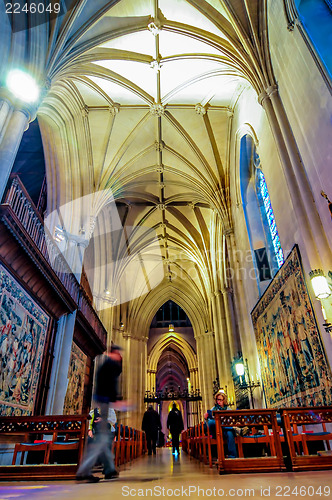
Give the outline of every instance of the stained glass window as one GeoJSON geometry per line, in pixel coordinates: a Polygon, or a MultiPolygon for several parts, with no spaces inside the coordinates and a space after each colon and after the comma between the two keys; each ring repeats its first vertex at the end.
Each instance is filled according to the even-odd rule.
{"type": "Polygon", "coordinates": [[[269,227],[270,232],[274,251],[279,268],[281,267],[284,261],[284,257],[276,224],[273,210],[265,179],[263,172],[259,169],[257,169],[258,183],[258,188],[263,202],[263,206],[265,211],[267,220],[269,227]]]}

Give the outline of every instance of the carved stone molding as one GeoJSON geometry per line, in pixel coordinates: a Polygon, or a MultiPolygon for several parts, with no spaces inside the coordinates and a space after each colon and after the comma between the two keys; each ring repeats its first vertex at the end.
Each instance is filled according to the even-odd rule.
{"type": "Polygon", "coordinates": [[[152,19],[149,23],[147,27],[150,32],[155,36],[157,36],[160,32],[162,28],[161,27],[160,21],[157,19],[152,19]]]}
{"type": "Polygon", "coordinates": [[[118,114],[120,110],[120,106],[116,104],[112,104],[114,105],[110,105],[108,111],[109,109],[109,112],[113,117],[117,115],[118,114]]]}
{"type": "Polygon", "coordinates": [[[195,112],[199,115],[203,116],[204,115],[208,112],[207,111],[206,107],[199,103],[195,105],[195,112]]]}
{"type": "Polygon", "coordinates": [[[164,106],[160,103],[155,103],[150,106],[150,112],[151,114],[156,116],[160,116],[164,115],[165,110],[164,106]]]}

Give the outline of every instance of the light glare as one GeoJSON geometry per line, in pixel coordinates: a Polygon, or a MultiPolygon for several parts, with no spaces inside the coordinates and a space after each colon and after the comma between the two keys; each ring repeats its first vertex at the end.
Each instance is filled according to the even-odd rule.
{"type": "Polygon", "coordinates": [[[243,376],[244,374],[244,364],[240,362],[235,365],[235,369],[238,376],[243,376]]]}
{"type": "Polygon", "coordinates": [[[324,299],[330,296],[331,292],[326,279],[324,276],[314,276],[311,280],[311,281],[316,298],[320,299],[324,299]]]}
{"type": "Polygon", "coordinates": [[[30,75],[20,70],[16,69],[9,72],[6,82],[8,89],[12,92],[14,96],[25,102],[29,102],[30,103],[35,102],[39,99],[40,90],[34,78],[30,75]]]}

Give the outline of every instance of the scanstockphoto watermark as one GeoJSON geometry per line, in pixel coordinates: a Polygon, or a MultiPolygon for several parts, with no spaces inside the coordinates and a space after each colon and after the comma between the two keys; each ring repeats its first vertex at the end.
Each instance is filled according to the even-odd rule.
{"type": "Polygon", "coordinates": [[[125,497],[206,497],[221,497],[244,498],[261,497],[259,498],[269,497],[273,498],[278,497],[313,497],[318,498],[331,496],[331,487],[327,485],[321,485],[317,486],[309,485],[287,485],[259,486],[256,488],[220,488],[216,487],[210,488],[205,488],[194,485],[171,488],[156,485],[152,488],[135,488],[125,485],[122,488],[122,496],[125,497]]]}
{"type": "Polygon", "coordinates": [[[240,497],[255,497],[255,491],[253,488],[249,489],[234,488],[226,489],[216,487],[210,488],[204,488],[194,485],[171,488],[157,485],[152,488],[134,488],[124,485],[122,488],[122,496],[127,497],[189,497],[193,496],[198,497],[220,497],[229,496],[237,498],[240,497]]]}

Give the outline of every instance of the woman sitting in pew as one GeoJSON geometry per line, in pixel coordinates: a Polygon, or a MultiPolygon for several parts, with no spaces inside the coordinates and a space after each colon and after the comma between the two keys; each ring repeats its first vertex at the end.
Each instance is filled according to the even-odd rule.
{"type": "MultiPolygon", "coordinates": [[[[221,389],[214,395],[215,401],[215,405],[203,415],[207,422],[210,433],[215,440],[216,434],[215,420],[212,413],[213,411],[222,410],[232,410],[228,405],[228,401],[227,396],[221,389]]],[[[235,435],[242,436],[247,435],[250,431],[248,427],[223,427],[223,435],[226,440],[227,444],[228,454],[228,458],[237,458],[237,453],[235,441],[235,435]]]]}

